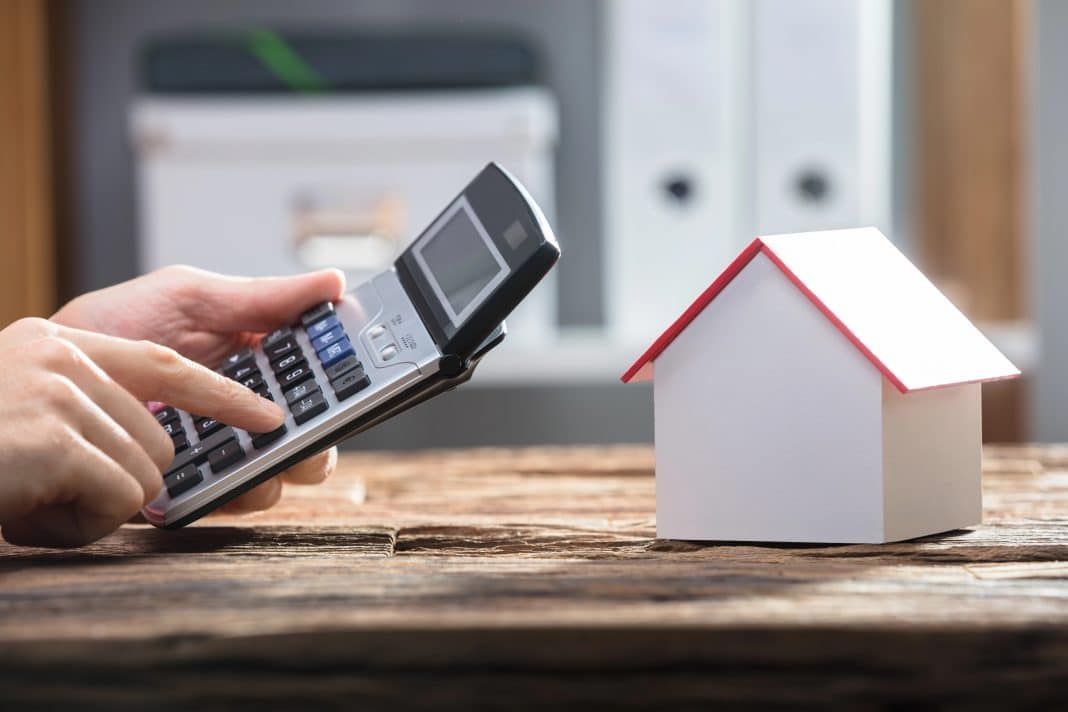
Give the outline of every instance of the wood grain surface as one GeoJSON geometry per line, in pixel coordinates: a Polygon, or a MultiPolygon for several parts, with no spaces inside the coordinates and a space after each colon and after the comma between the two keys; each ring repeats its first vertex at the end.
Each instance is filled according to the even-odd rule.
{"type": "Polygon", "coordinates": [[[177,533],[133,525],[82,551],[46,551],[0,546],[0,701],[6,709],[74,702],[83,707],[199,707],[517,708],[551,704],[648,708],[750,703],[764,708],[804,704],[881,708],[920,702],[945,706],[1046,708],[1068,694],[1068,448],[987,448],[984,525],[892,546],[705,544],[656,540],[652,450],[641,447],[350,454],[328,484],[289,490],[274,511],[246,517],[212,517],[177,533]]]}

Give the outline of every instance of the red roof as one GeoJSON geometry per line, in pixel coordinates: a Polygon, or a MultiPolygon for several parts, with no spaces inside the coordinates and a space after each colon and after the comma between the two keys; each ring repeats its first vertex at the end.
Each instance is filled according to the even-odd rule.
{"type": "Polygon", "coordinates": [[[652,378],[652,363],[758,254],[766,256],[898,390],[904,393],[945,386],[1015,377],[1019,372],[877,229],[866,228],[757,238],[752,241],[696,300],[667,328],[622,376],[623,383],[652,378]]]}

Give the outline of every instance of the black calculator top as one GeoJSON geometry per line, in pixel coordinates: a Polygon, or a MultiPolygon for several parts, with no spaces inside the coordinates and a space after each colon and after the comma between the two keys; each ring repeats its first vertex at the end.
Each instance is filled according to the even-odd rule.
{"type": "Polygon", "coordinates": [[[560,256],[560,249],[547,220],[522,186],[497,164],[490,162],[397,259],[394,266],[404,287],[442,353],[465,359],[485,340],[553,266],[560,256]]]}

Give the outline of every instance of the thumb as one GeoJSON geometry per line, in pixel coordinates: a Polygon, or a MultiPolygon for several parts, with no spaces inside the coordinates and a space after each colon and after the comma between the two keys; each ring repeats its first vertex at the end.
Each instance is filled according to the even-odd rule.
{"type": "Polygon", "coordinates": [[[295,322],[302,312],[319,303],[340,300],[345,288],[345,280],[342,272],[334,268],[288,277],[244,278],[205,273],[190,275],[195,282],[190,291],[199,302],[197,310],[201,325],[205,330],[221,332],[234,331],[266,331],[295,322]]]}

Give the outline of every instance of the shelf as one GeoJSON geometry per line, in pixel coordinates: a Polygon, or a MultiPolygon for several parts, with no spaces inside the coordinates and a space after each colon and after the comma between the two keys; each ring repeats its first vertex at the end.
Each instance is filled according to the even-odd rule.
{"type": "MultiPolygon", "coordinates": [[[[647,347],[650,343],[622,342],[601,329],[568,329],[552,340],[542,343],[525,342],[515,337],[507,338],[503,344],[485,358],[468,387],[530,386],[571,384],[594,385],[620,384],[619,377],[647,347]]],[[[1036,329],[1030,321],[982,323],[977,326],[1025,374],[1036,366],[1038,347],[1036,329]]]]}

